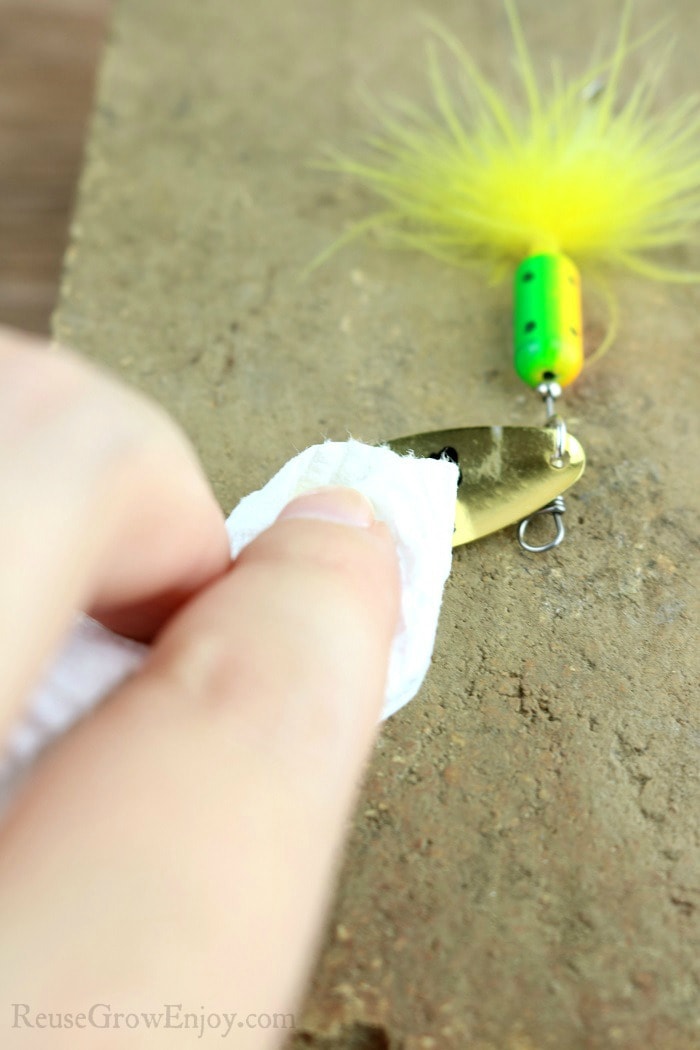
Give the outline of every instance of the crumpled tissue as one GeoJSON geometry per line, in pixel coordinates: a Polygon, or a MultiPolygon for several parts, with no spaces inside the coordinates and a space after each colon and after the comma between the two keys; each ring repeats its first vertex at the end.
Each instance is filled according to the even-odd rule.
{"type": "MultiPolygon", "coordinates": [[[[390,655],[382,718],[388,718],[416,695],[430,665],[444,585],[450,570],[458,467],[449,461],[400,456],[385,446],[371,446],[352,440],[314,445],[292,458],[263,488],[243,498],[226,521],[233,558],[276,520],[283,507],[298,495],[322,486],[349,486],[363,493],[372,502],[376,518],[386,523],[395,539],[401,578],[400,614],[390,655]]],[[[8,737],[0,764],[0,781],[5,791],[51,740],[62,733],[142,666],[150,647],[115,634],[84,614],[79,614],[68,637],[28,704],[24,715],[8,737]]]]}

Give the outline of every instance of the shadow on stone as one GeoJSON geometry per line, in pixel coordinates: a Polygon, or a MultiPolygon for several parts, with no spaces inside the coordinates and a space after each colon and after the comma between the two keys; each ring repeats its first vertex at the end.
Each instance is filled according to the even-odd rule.
{"type": "Polygon", "coordinates": [[[301,1032],[296,1035],[289,1050],[305,1050],[309,1048],[313,1050],[402,1050],[398,1044],[392,1043],[386,1030],[382,1027],[360,1023],[355,1023],[349,1026],[344,1026],[342,1031],[338,1036],[330,1037],[318,1036],[310,1032],[301,1032]]]}

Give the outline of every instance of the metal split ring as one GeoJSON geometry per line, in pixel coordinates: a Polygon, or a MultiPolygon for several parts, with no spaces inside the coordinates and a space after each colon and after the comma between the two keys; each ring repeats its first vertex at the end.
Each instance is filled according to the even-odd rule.
{"type": "Polygon", "coordinates": [[[557,469],[563,468],[568,463],[568,454],[566,450],[567,429],[565,421],[558,414],[553,414],[546,420],[546,427],[556,430],[556,441],[555,450],[550,460],[551,465],[557,469]]]}

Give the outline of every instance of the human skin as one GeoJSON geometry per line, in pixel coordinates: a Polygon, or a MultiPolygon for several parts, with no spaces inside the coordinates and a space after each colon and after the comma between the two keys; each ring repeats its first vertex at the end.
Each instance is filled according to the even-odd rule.
{"type": "MultiPolygon", "coordinates": [[[[78,1013],[96,1003],[110,1004],[113,1011],[158,1012],[165,1003],[183,1003],[183,1011],[283,1014],[297,1010],[321,931],[347,823],[382,704],[389,650],[398,612],[398,572],[392,538],[361,495],[346,489],[323,489],[290,503],[276,522],[231,563],[222,515],[186,438],[159,408],[71,353],[8,330],[0,330],[0,544],[3,553],[0,595],[0,733],[6,733],[79,607],[124,633],[154,643],[144,668],[42,756],[0,827],[0,1021],[3,1045],[27,1047],[170,1047],[179,1041],[175,1031],[12,1028],[12,1003],[31,1004],[31,1012],[78,1013]]],[[[286,1032],[254,1026],[233,1027],[224,1045],[260,1050],[280,1045],[286,1032]]],[[[221,1039],[221,1031],[205,1030],[197,1045],[221,1039]]]]}

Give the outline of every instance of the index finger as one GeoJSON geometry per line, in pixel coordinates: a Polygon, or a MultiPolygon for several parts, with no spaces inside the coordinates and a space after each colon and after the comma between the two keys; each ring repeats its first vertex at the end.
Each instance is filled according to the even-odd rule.
{"type": "Polygon", "coordinates": [[[13,718],[78,609],[89,609],[114,628],[145,640],[187,597],[228,568],[230,554],[222,514],[187,438],[159,407],[68,351],[51,349],[47,343],[0,327],[0,549],[2,560],[0,603],[1,733],[13,718]]]}

